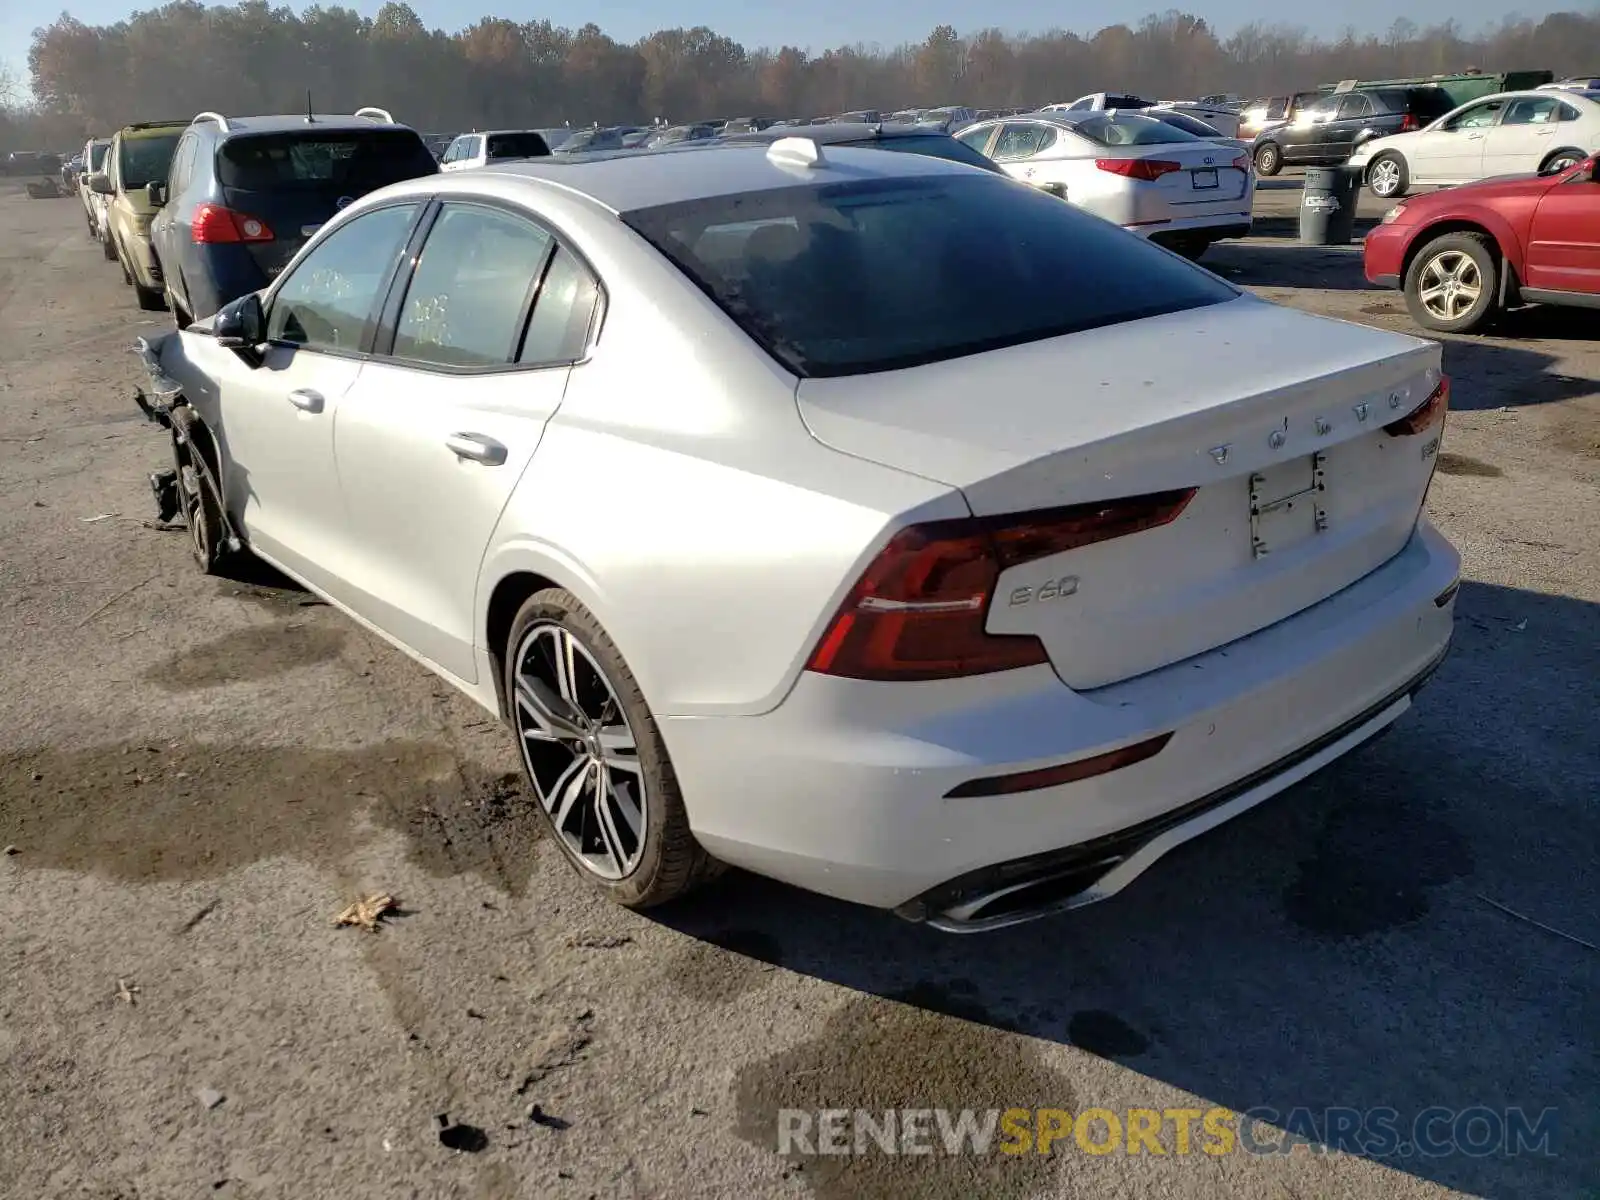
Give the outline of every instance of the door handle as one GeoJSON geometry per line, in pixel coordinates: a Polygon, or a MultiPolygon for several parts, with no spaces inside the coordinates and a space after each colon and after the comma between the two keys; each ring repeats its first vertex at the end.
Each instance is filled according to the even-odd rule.
{"type": "Polygon", "coordinates": [[[323,395],[313,389],[304,388],[291,391],[288,395],[289,402],[302,411],[317,413],[322,411],[325,403],[323,395]]]}
{"type": "Polygon", "coordinates": [[[1484,135],[1480,133],[1473,133],[1468,135],[1467,140],[1483,140],[1484,135]]]}
{"type": "Polygon", "coordinates": [[[460,459],[466,459],[492,466],[502,465],[507,460],[507,448],[496,440],[480,434],[459,432],[448,436],[445,441],[446,446],[460,459]]]}

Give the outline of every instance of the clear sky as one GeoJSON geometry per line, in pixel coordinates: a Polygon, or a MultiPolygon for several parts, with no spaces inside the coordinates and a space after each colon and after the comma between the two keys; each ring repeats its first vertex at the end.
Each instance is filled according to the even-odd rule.
{"type": "MultiPolygon", "coordinates": [[[[427,26],[453,30],[491,13],[520,20],[543,18],[574,28],[592,20],[618,40],[631,41],[661,27],[706,25],[751,47],[787,44],[816,49],[858,42],[892,45],[923,38],[936,24],[949,23],[963,34],[989,25],[1017,33],[1059,27],[1086,34],[1118,18],[1132,23],[1148,12],[1174,7],[1204,17],[1223,37],[1252,20],[1298,25],[1316,35],[1333,36],[1347,23],[1362,32],[1383,32],[1399,14],[1423,26],[1454,17],[1469,33],[1499,22],[1508,10],[1487,0],[1413,0],[1399,7],[1390,0],[1344,0],[1336,4],[1272,4],[1262,0],[1194,0],[1191,4],[1128,0],[1110,8],[1084,0],[1059,6],[1023,0],[986,0],[978,5],[958,0],[811,0],[804,4],[762,4],[747,0],[474,0],[413,0],[413,6],[427,26]]],[[[54,18],[59,8],[33,0],[0,0],[0,60],[24,76],[31,29],[54,18]]],[[[89,24],[112,23],[130,14],[128,0],[77,0],[67,10],[89,24]]],[[[1521,6],[1518,14],[1537,19],[1553,11],[1586,9],[1593,0],[1568,1],[1521,6]]],[[[357,0],[346,5],[371,16],[383,0],[357,0]]],[[[1544,64],[1506,64],[1510,67],[1538,67],[1544,64]]]]}

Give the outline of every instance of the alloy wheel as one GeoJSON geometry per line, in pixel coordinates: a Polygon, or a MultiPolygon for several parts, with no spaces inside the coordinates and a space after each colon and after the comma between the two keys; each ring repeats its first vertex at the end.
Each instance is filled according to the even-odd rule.
{"type": "Polygon", "coordinates": [[[1393,195],[1398,189],[1400,182],[1400,169],[1398,163],[1391,159],[1385,158],[1374,164],[1369,175],[1369,187],[1377,196],[1386,197],[1393,195]]]}
{"type": "Polygon", "coordinates": [[[613,685],[594,657],[564,624],[542,620],[529,627],[515,651],[513,712],[519,745],[539,801],[572,858],[597,876],[610,881],[625,878],[638,867],[644,852],[648,797],[636,739],[613,685]]]}
{"type": "Polygon", "coordinates": [[[1470,255],[1458,250],[1446,250],[1431,258],[1423,267],[1418,276],[1418,297],[1426,311],[1442,322],[1453,322],[1459,319],[1476,304],[1482,293],[1482,278],[1477,264],[1470,255]]]}

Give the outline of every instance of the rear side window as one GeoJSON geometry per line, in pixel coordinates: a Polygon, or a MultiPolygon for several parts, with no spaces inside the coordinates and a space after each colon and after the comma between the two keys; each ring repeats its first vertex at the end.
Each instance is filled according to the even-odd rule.
{"type": "Polygon", "coordinates": [[[1114,116],[1095,115],[1074,123],[1074,131],[1093,142],[1105,146],[1131,146],[1179,143],[1201,140],[1183,130],[1151,118],[1132,114],[1120,113],[1114,116]]]}
{"type": "Polygon", "coordinates": [[[447,204],[429,234],[405,298],[397,327],[393,353],[400,358],[451,367],[502,367],[510,362],[526,303],[554,241],[545,230],[500,210],[470,205],[447,204]]]}
{"type": "Polygon", "coordinates": [[[225,141],[216,156],[219,179],[224,188],[251,191],[289,190],[355,197],[395,182],[437,172],[437,164],[419,136],[407,130],[376,129],[320,132],[297,132],[239,135],[225,141]]]}
{"type": "Polygon", "coordinates": [[[487,156],[489,160],[516,159],[547,156],[551,151],[545,140],[539,133],[532,131],[521,132],[494,134],[489,135],[487,142],[487,156]]]}
{"type": "Polygon", "coordinates": [[[628,212],[621,218],[662,252],[777,360],[802,377],[842,376],[911,366],[1230,300],[1239,294],[1225,283],[1094,216],[1034,189],[989,176],[963,175],[837,183],[721,197],[628,212]]]}

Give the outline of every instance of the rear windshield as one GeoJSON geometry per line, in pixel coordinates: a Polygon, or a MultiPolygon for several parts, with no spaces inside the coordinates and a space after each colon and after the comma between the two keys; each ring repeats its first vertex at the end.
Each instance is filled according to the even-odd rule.
{"type": "Polygon", "coordinates": [[[621,218],[670,259],[776,360],[803,377],[842,376],[906,367],[1226,301],[1239,294],[1220,279],[1040,190],[989,175],[961,174],[907,179],[876,179],[718,197],[628,212],[621,218]]]}
{"type": "Polygon", "coordinates": [[[962,163],[993,171],[1001,171],[998,165],[977,150],[951,136],[930,134],[880,138],[860,144],[886,150],[915,153],[962,163]]]}
{"type": "Polygon", "coordinates": [[[171,134],[124,137],[121,143],[119,167],[120,184],[125,189],[143,188],[152,182],[166,182],[172,156],[182,131],[175,131],[171,134]]]}
{"type": "Polygon", "coordinates": [[[420,137],[412,131],[377,129],[309,133],[292,132],[235,136],[223,143],[217,158],[218,179],[225,188],[253,191],[292,190],[358,196],[391,183],[437,172],[437,163],[420,137]]]}
{"type": "Polygon", "coordinates": [[[97,172],[103,170],[106,156],[109,146],[109,142],[92,144],[90,148],[88,164],[91,172],[97,172]]]}
{"type": "Polygon", "coordinates": [[[490,134],[487,141],[487,156],[489,160],[526,158],[546,156],[550,153],[550,148],[544,137],[536,131],[490,134]]]}
{"type": "Polygon", "coordinates": [[[1167,144],[1201,140],[1179,128],[1148,117],[1127,113],[1119,113],[1114,116],[1095,115],[1076,122],[1073,126],[1075,132],[1098,144],[1106,146],[1129,146],[1167,144]]]}

